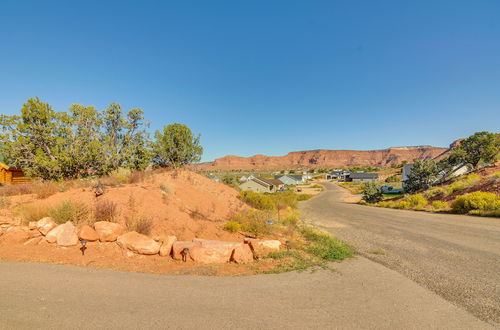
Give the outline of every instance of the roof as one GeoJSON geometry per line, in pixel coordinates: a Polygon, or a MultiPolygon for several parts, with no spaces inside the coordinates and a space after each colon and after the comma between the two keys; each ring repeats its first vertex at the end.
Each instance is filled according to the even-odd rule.
{"type": "Polygon", "coordinates": [[[263,182],[267,185],[272,186],[282,185],[284,183],[279,180],[275,179],[266,179],[261,177],[257,177],[251,180],[259,183],[258,181],[262,181],[263,182]]]}
{"type": "Polygon", "coordinates": [[[275,179],[283,178],[284,177],[288,177],[294,180],[301,181],[303,180],[303,175],[279,175],[275,176],[275,179]]]}
{"type": "Polygon", "coordinates": [[[348,176],[352,179],[374,179],[378,178],[378,174],[376,173],[366,173],[362,172],[360,173],[352,173],[348,176]]]}

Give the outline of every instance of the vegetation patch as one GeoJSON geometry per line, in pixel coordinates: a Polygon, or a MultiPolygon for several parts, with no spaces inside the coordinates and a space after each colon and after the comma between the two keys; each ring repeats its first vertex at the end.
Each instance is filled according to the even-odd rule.
{"type": "Polygon", "coordinates": [[[88,223],[91,218],[91,214],[87,205],[81,202],[69,201],[63,201],[62,203],[55,207],[50,210],[50,215],[56,223],[61,224],[71,221],[75,224],[88,223]]]}
{"type": "Polygon", "coordinates": [[[486,192],[481,192],[477,191],[459,196],[452,202],[451,207],[454,212],[464,214],[468,213],[475,214],[496,214],[496,212],[500,211],[500,197],[498,194],[486,192]]]}

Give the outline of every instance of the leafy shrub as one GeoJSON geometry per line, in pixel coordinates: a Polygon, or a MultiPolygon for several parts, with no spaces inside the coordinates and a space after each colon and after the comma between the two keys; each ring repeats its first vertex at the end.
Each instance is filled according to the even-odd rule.
{"type": "Polygon", "coordinates": [[[456,181],[451,184],[448,188],[448,194],[451,194],[457,191],[460,191],[472,186],[473,186],[478,183],[481,179],[480,175],[475,174],[471,174],[466,177],[456,181]]]}
{"type": "Polygon", "coordinates": [[[50,210],[50,215],[54,220],[56,222],[60,224],[66,223],[67,221],[71,221],[76,224],[82,223],[86,223],[90,218],[90,214],[89,209],[85,203],[79,202],[65,201],[50,210]]]}
{"type": "Polygon", "coordinates": [[[305,248],[308,252],[326,261],[333,261],[342,260],[353,256],[353,251],[351,247],[345,243],[332,237],[332,236],[326,233],[313,229],[309,227],[302,228],[302,234],[306,240],[311,243],[305,248]]]}
{"type": "Polygon", "coordinates": [[[242,230],[242,226],[239,222],[231,220],[231,221],[226,222],[225,226],[224,224],[224,229],[228,231],[233,233],[238,232],[242,230]]]}
{"type": "Polygon", "coordinates": [[[240,199],[249,205],[257,209],[262,210],[274,210],[275,206],[273,199],[268,195],[264,194],[256,193],[252,191],[243,191],[241,192],[240,193],[240,199]]]}
{"type": "Polygon", "coordinates": [[[364,200],[369,203],[376,203],[382,200],[383,194],[375,182],[368,182],[364,184],[363,189],[363,200],[364,200]]]}
{"type": "Polygon", "coordinates": [[[117,204],[112,201],[108,200],[100,200],[96,203],[95,208],[94,216],[95,220],[96,221],[110,221],[110,222],[114,221],[116,216],[117,210],[117,204]]]}
{"type": "Polygon", "coordinates": [[[411,208],[418,209],[423,209],[428,203],[427,199],[421,194],[416,194],[411,196],[406,199],[409,204],[411,208]]]}
{"type": "Polygon", "coordinates": [[[448,207],[448,203],[443,201],[436,200],[431,203],[432,208],[436,210],[440,210],[447,209],[448,207]]]}
{"type": "Polygon", "coordinates": [[[498,194],[487,192],[476,191],[474,192],[462,195],[456,197],[451,206],[453,211],[460,213],[467,213],[474,210],[487,211],[495,211],[500,210],[500,197],[498,194]]]}

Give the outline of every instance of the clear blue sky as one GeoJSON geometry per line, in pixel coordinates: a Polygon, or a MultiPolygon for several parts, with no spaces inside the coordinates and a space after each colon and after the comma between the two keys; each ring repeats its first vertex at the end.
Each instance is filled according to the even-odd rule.
{"type": "Polygon", "coordinates": [[[259,154],[281,155],[291,151],[313,149],[376,149],[394,146],[427,144],[445,147],[453,140],[480,130],[500,131],[500,0],[400,1],[371,0],[341,1],[233,1],[18,1],[2,0],[0,4],[0,111],[9,114],[17,113],[28,97],[39,96],[58,110],[65,110],[72,102],[104,108],[111,102],[118,102],[126,109],[141,107],[152,124],[152,130],[174,122],[184,123],[201,135],[205,152],[203,161],[230,154],[247,155],[259,154]]]}

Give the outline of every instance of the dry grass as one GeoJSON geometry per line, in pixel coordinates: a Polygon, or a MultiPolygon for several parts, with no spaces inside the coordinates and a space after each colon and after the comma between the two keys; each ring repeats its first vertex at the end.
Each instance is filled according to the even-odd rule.
{"type": "Polygon", "coordinates": [[[22,222],[26,224],[26,223],[34,221],[37,221],[45,217],[50,216],[50,209],[46,206],[42,205],[38,205],[28,204],[29,205],[24,205],[18,210],[18,214],[22,220],[22,222]]]}
{"type": "Polygon", "coordinates": [[[127,229],[130,231],[135,231],[141,234],[148,236],[151,234],[153,227],[154,222],[152,218],[146,217],[139,217],[137,218],[127,218],[126,225],[127,229]]]}
{"type": "Polygon", "coordinates": [[[0,197],[0,208],[8,208],[11,204],[11,200],[7,197],[0,197]]]}
{"type": "Polygon", "coordinates": [[[117,214],[117,205],[115,202],[108,200],[100,200],[96,203],[95,207],[94,214],[95,221],[107,221],[114,222],[117,214]]]}
{"type": "Polygon", "coordinates": [[[54,208],[50,209],[50,215],[54,220],[56,222],[60,224],[66,223],[67,221],[71,221],[75,224],[83,224],[92,223],[93,219],[90,211],[88,206],[84,203],[80,202],[69,201],[65,201],[60,204],[54,208]]]}

